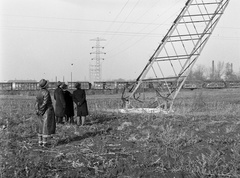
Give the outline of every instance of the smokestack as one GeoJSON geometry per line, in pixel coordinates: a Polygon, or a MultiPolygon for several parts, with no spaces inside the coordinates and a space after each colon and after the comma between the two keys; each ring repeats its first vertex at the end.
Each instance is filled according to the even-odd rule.
{"type": "Polygon", "coordinates": [[[233,74],[233,63],[231,63],[231,71],[233,74]]]}
{"type": "Polygon", "coordinates": [[[212,79],[215,79],[215,68],[214,59],[212,62],[212,79]]]}

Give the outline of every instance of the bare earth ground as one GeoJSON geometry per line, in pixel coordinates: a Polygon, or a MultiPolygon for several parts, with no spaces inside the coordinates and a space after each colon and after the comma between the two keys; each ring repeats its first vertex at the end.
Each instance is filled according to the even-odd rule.
{"type": "Polygon", "coordinates": [[[222,90],[206,90],[182,91],[175,104],[174,113],[166,115],[162,114],[131,114],[109,113],[102,111],[107,108],[118,108],[122,105],[118,95],[97,96],[93,95],[87,97],[90,113],[85,126],[81,127],[67,124],[63,125],[57,125],[57,132],[50,141],[51,145],[46,149],[37,146],[36,119],[34,115],[34,97],[26,96],[1,96],[0,138],[1,149],[0,154],[0,177],[96,177],[109,177],[130,178],[147,177],[151,178],[158,177],[175,178],[188,177],[240,177],[240,99],[240,89],[226,89],[222,90]]]}

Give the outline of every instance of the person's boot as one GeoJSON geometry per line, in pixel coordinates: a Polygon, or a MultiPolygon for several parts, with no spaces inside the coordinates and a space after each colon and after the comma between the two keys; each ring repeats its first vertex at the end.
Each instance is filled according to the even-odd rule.
{"type": "Polygon", "coordinates": [[[60,124],[64,124],[63,119],[63,117],[59,117],[59,122],[60,124]]]}
{"type": "Polygon", "coordinates": [[[69,117],[67,116],[65,116],[65,122],[68,123],[69,123],[69,117]]]}
{"type": "Polygon", "coordinates": [[[43,145],[43,141],[42,134],[38,134],[38,145],[41,146],[43,145]]]}
{"type": "Polygon", "coordinates": [[[70,118],[70,124],[74,124],[74,121],[72,115],[70,118]]]}
{"type": "Polygon", "coordinates": [[[59,117],[56,116],[56,122],[58,125],[59,121],[59,117]]]}
{"type": "Polygon", "coordinates": [[[81,119],[81,125],[82,127],[85,123],[85,118],[86,120],[85,116],[82,116],[81,119]]]}
{"type": "Polygon", "coordinates": [[[49,147],[48,142],[48,136],[43,135],[42,146],[44,148],[48,148],[49,147]]]}
{"type": "Polygon", "coordinates": [[[82,125],[82,121],[79,115],[77,118],[77,126],[81,126],[82,125]]]}

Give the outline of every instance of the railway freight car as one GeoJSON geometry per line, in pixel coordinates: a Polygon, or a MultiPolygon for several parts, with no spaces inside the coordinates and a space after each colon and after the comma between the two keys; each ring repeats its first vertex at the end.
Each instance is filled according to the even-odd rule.
{"type": "Polygon", "coordinates": [[[210,89],[222,89],[227,87],[227,86],[225,82],[226,81],[219,80],[221,81],[213,81],[215,80],[211,81],[210,80],[208,81],[204,81],[203,86],[203,88],[210,89]]]}
{"type": "Polygon", "coordinates": [[[13,90],[12,85],[12,83],[10,82],[1,82],[0,85],[0,91],[6,91],[13,90]]]}
{"type": "Polygon", "coordinates": [[[116,88],[119,89],[129,88],[131,86],[136,82],[134,81],[117,81],[116,84],[116,88]]]}
{"type": "Polygon", "coordinates": [[[197,89],[201,89],[203,87],[203,83],[205,82],[201,81],[186,81],[183,86],[182,88],[184,89],[188,89],[192,90],[197,89]]]}
{"type": "Polygon", "coordinates": [[[13,82],[12,85],[13,90],[17,90],[28,91],[32,91],[37,90],[38,86],[38,83],[36,82],[13,82]]]}
{"type": "Polygon", "coordinates": [[[227,89],[228,88],[240,88],[240,81],[225,81],[227,89]]]}
{"type": "Polygon", "coordinates": [[[86,81],[78,81],[74,82],[67,82],[68,84],[68,89],[75,89],[75,85],[76,83],[80,83],[81,84],[81,88],[85,90],[87,90],[91,89],[92,85],[90,82],[86,81]]]}
{"type": "Polygon", "coordinates": [[[112,90],[117,88],[117,82],[115,81],[95,81],[93,85],[92,89],[96,89],[98,90],[102,89],[103,90],[107,89],[108,90],[112,90]]]}

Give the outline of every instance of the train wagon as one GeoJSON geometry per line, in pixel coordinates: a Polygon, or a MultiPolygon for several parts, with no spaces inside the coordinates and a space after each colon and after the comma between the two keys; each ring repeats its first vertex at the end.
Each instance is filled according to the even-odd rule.
{"type": "Polygon", "coordinates": [[[203,84],[203,82],[201,81],[186,81],[183,86],[182,88],[185,89],[190,89],[191,90],[198,89],[202,88],[203,84]]]}
{"type": "Polygon", "coordinates": [[[117,81],[116,84],[116,88],[118,89],[122,89],[131,87],[135,82],[136,81],[117,81]]]}
{"type": "Polygon", "coordinates": [[[225,81],[227,88],[240,88],[240,81],[225,81]]]}
{"type": "Polygon", "coordinates": [[[101,90],[105,89],[104,88],[104,82],[98,81],[94,81],[92,89],[101,90]]]}
{"type": "Polygon", "coordinates": [[[116,89],[117,84],[116,83],[115,81],[107,81],[105,82],[104,83],[104,89],[110,89],[111,90],[116,89]]]}
{"type": "Polygon", "coordinates": [[[93,89],[97,89],[98,90],[103,89],[101,90],[107,89],[108,90],[112,90],[117,88],[117,82],[115,81],[95,81],[93,85],[93,89]]]}
{"type": "Polygon", "coordinates": [[[48,84],[48,88],[53,90],[56,89],[57,85],[57,83],[55,82],[49,82],[48,84]]]}
{"type": "Polygon", "coordinates": [[[28,91],[37,90],[38,86],[38,83],[36,82],[13,82],[12,85],[13,90],[21,90],[26,91],[26,90],[28,91]]]}
{"type": "Polygon", "coordinates": [[[68,89],[75,89],[75,85],[76,83],[80,83],[81,85],[81,89],[82,89],[86,90],[91,89],[92,84],[90,82],[86,81],[78,81],[76,82],[68,82],[68,89]]]}
{"type": "Polygon", "coordinates": [[[12,90],[12,83],[2,82],[0,84],[0,91],[5,91],[12,90]]]}
{"type": "Polygon", "coordinates": [[[126,87],[127,83],[126,81],[117,81],[116,84],[117,89],[122,89],[126,87]]]}
{"type": "MultiPolygon", "coordinates": [[[[79,83],[81,84],[81,88],[84,89],[91,89],[91,83],[87,82],[78,82],[79,83]]],[[[56,89],[57,87],[57,82],[49,82],[49,89],[56,89]]],[[[67,82],[68,88],[69,89],[75,89],[75,85],[77,82],[67,82]]]]}
{"type": "Polygon", "coordinates": [[[225,82],[223,81],[204,81],[203,88],[210,89],[222,89],[227,87],[225,82]]]}

